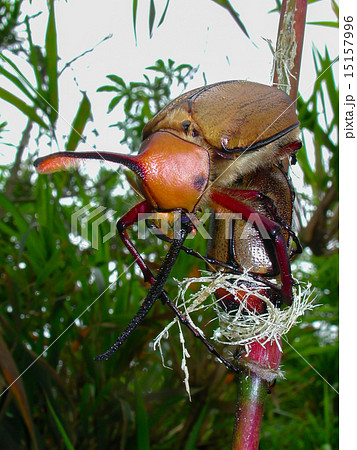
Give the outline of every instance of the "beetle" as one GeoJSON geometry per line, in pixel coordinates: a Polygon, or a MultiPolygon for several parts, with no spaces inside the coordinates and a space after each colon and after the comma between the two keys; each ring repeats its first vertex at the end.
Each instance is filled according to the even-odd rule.
{"type": "MultiPolygon", "coordinates": [[[[265,260],[262,275],[281,274],[280,300],[290,305],[292,301],[292,281],[289,260],[290,217],[288,213],[276,213],[279,195],[271,200],[263,191],[269,191],[264,176],[271,180],[281,161],[293,157],[301,146],[299,126],[294,104],[288,95],[274,87],[247,81],[224,81],[192,90],[172,101],[147,123],[143,130],[143,141],[137,156],[106,152],[60,152],[37,159],[34,164],[39,173],[49,173],[75,167],[80,159],[100,159],[121,164],[132,170],[136,175],[145,200],[134,207],[118,221],[117,226],[120,237],[135,259],[151,287],[136,315],[111,348],[96,359],[107,359],[126,339],[144,318],[158,297],[172,306],[163,287],[187,236],[194,227],[190,218],[206,206],[217,212],[223,209],[240,214],[243,222],[256,227],[252,214],[257,214],[271,242],[269,251],[265,251],[265,260]],[[127,231],[139,218],[141,213],[165,212],[170,216],[175,212],[181,212],[180,225],[176,231],[169,250],[156,276],[151,273],[130,239],[127,231]]],[[[256,246],[231,245],[230,248],[241,253],[240,260],[228,261],[227,268],[243,267],[246,261],[251,259],[250,252],[257,246],[261,249],[265,246],[259,234],[254,236],[256,246]]],[[[286,188],[286,177],[282,176],[280,180],[285,204],[291,209],[291,197],[286,188]]],[[[224,251],[217,253],[210,251],[216,262],[224,265],[224,251]]],[[[216,224],[216,233],[219,238],[221,233],[216,224]]],[[[237,242],[239,237],[236,232],[232,235],[237,242]]]]}

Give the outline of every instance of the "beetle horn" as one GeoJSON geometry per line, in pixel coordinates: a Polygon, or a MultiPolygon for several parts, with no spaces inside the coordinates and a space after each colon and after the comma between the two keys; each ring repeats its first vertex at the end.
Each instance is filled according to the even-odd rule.
{"type": "Polygon", "coordinates": [[[86,159],[90,159],[113,162],[115,163],[122,164],[127,167],[140,176],[141,174],[140,162],[138,160],[138,156],[127,155],[118,153],[104,152],[83,152],[63,151],[39,158],[34,162],[37,172],[41,174],[45,174],[68,170],[79,167],[80,162],[86,159]]]}

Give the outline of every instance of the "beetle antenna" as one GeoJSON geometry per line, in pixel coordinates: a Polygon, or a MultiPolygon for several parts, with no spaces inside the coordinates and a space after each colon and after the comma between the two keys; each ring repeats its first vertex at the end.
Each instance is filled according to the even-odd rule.
{"type": "Polygon", "coordinates": [[[98,361],[106,360],[115,353],[118,349],[143,320],[150,310],[157,299],[161,294],[168,277],[178,256],[184,241],[192,229],[192,224],[186,215],[181,215],[181,224],[180,229],[175,232],[175,237],[162,265],[161,266],[155,281],[151,287],[144,301],[134,317],[112,346],[104,353],[93,358],[98,361]]]}

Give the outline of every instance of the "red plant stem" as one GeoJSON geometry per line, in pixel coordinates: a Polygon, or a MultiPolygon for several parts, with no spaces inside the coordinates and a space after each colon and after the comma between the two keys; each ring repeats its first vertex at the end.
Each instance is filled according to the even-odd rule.
{"type": "Polygon", "coordinates": [[[270,385],[276,378],[282,354],[281,349],[281,342],[272,341],[264,344],[264,346],[258,342],[252,343],[249,354],[244,350],[238,361],[241,370],[238,379],[238,400],[237,404],[233,437],[232,450],[256,450],[259,446],[260,433],[265,401],[270,385]]]}
{"type": "Polygon", "coordinates": [[[282,4],[276,49],[275,67],[273,84],[286,92],[294,102],[297,99],[298,87],[305,26],[307,5],[308,0],[284,0],[282,4]]]}
{"type": "Polygon", "coordinates": [[[239,377],[238,384],[239,389],[233,437],[232,449],[237,450],[253,450],[258,449],[259,445],[261,426],[264,408],[264,404],[268,390],[268,382],[246,369],[242,369],[239,377]]]}

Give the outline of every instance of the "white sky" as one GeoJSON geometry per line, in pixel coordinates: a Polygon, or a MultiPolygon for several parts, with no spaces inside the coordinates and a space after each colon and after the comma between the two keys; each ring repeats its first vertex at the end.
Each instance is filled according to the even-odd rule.
{"type": "MultiPolygon", "coordinates": [[[[226,10],[209,0],[171,0],[164,23],[158,28],[154,27],[153,38],[149,39],[148,22],[149,0],[139,1],[137,24],[137,46],[134,38],[132,18],[132,1],[107,0],[99,4],[97,0],[70,0],[56,3],[58,49],[61,60],[59,67],[97,44],[105,37],[112,33],[112,38],[102,43],[92,52],[78,60],[64,72],[60,79],[60,118],[57,125],[58,147],[52,147],[53,151],[62,150],[70,130],[69,126],[75,115],[81,97],[80,90],[86,91],[91,101],[94,120],[86,129],[87,144],[81,144],[81,149],[88,149],[87,145],[95,145],[97,149],[113,151],[125,151],[119,145],[120,137],[117,129],[107,127],[121,118],[119,107],[107,116],[106,110],[113,93],[96,93],[97,88],[107,83],[106,75],[113,73],[123,77],[126,81],[141,80],[144,69],[160,58],[165,61],[171,57],[177,64],[189,63],[193,66],[200,66],[199,72],[188,87],[190,89],[204,84],[203,71],[209,83],[230,79],[245,79],[269,84],[272,61],[271,51],[263,38],[269,39],[275,44],[279,17],[277,13],[267,14],[275,5],[275,0],[250,0],[232,1],[256,46],[246,38],[226,10]],[[94,124],[99,133],[98,138],[91,133],[94,124]]],[[[310,94],[315,76],[312,59],[312,40],[322,54],[326,44],[333,59],[338,53],[338,30],[309,24],[306,29],[305,45],[302,63],[300,91],[305,98],[310,94]]],[[[11,142],[17,146],[27,119],[13,107],[0,101],[1,120],[6,120],[11,131],[4,136],[3,142],[11,142]]],[[[335,20],[329,0],[323,0],[309,6],[308,21],[335,20]]],[[[33,42],[43,45],[47,19],[45,13],[33,20],[33,42]]],[[[16,149],[0,144],[0,163],[12,162],[16,149]]],[[[31,15],[45,8],[45,0],[38,0],[28,5],[27,13],[31,15]]],[[[156,0],[156,26],[167,0],[156,0]]],[[[42,139],[39,150],[41,155],[49,152],[48,139],[42,139]]]]}

